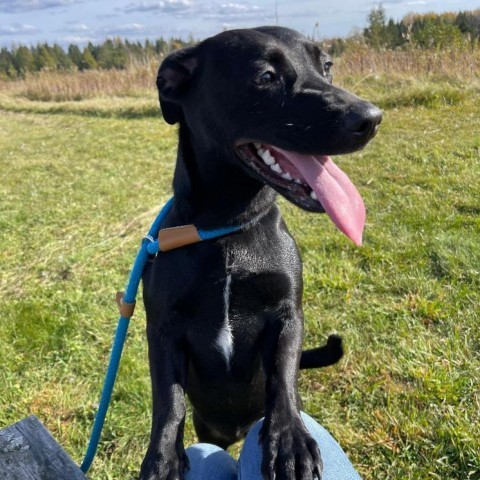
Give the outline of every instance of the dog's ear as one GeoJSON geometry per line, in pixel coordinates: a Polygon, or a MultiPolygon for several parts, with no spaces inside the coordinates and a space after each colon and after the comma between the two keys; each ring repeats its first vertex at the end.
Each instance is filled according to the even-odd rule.
{"type": "Polygon", "coordinates": [[[196,55],[196,47],[188,47],[170,54],[162,63],[159,69],[156,82],[159,94],[160,105],[164,119],[170,124],[174,124],[180,121],[182,117],[182,109],[181,104],[185,94],[189,87],[198,65],[198,59],[196,55]]]}

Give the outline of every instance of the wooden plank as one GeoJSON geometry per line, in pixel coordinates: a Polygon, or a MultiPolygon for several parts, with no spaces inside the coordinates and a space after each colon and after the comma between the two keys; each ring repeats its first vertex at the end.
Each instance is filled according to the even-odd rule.
{"type": "Polygon", "coordinates": [[[0,479],[5,480],[86,480],[86,477],[55,440],[48,431],[35,416],[31,416],[0,431],[0,479]]]}

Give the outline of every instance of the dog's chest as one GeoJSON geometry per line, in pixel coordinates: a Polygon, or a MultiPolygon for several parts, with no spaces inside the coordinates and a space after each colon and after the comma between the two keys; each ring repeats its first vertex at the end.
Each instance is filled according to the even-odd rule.
{"type": "Polygon", "coordinates": [[[282,272],[246,270],[231,266],[222,280],[221,296],[222,310],[215,329],[212,341],[212,347],[229,369],[233,363],[240,364],[251,356],[248,352],[255,350],[255,344],[263,331],[269,318],[283,300],[292,295],[291,280],[288,275],[282,272]]]}
{"type": "Polygon", "coordinates": [[[281,303],[288,299],[296,302],[300,291],[298,287],[301,283],[301,271],[298,254],[288,255],[291,250],[290,245],[279,241],[271,244],[268,240],[261,242],[258,237],[247,242],[236,243],[232,242],[225,245],[223,261],[224,267],[221,277],[217,279],[217,287],[222,287],[216,292],[222,306],[219,310],[211,344],[219,359],[229,368],[252,360],[253,352],[258,350],[258,341],[267,324],[281,303]]]}

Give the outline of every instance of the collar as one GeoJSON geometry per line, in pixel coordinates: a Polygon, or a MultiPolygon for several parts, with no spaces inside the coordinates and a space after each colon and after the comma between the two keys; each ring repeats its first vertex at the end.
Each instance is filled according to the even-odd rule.
{"type": "Polygon", "coordinates": [[[171,209],[174,197],[172,197],[161,210],[153,224],[148,234],[144,237],[144,241],[148,241],[147,248],[149,254],[155,254],[159,252],[165,252],[195,243],[228,235],[236,232],[245,228],[258,219],[255,219],[240,225],[228,226],[210,230],[199,229],[193,224],[185,225],[162,229],[161,225],[166,216],[171,209]]]}

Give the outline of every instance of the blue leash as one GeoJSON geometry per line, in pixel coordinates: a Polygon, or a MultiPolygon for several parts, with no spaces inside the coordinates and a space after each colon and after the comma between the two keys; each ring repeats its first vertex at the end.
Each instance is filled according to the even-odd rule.
{"type": "Polygon", "coordinates": [[[205,230],[197,229],[192,225],[160,230],[161,226],[173,203],[173,196],[164,206],[153,223],[148,233],[144,238],[131,271],[129,281],[125,293],[117,293],[117,302],[119,303],[120,315],[113,343],[109,362],[99,404],[87,450],[80,468],[83,473],[87,473],[92,463],[96,453],[105,419],[109,405],[129,324],[130,319],[133,314],[138,288],[145,265],[150,255],[166,251],[200,241],[212,239],[234,233],[247,225],[232,226],[211,230],[205,230]],[[187,240],[177,239],[177,234],[187,230],[191,235],[187,240]],[[171,235],[176,241],[170,245],[168,241],[171,235]]]}

